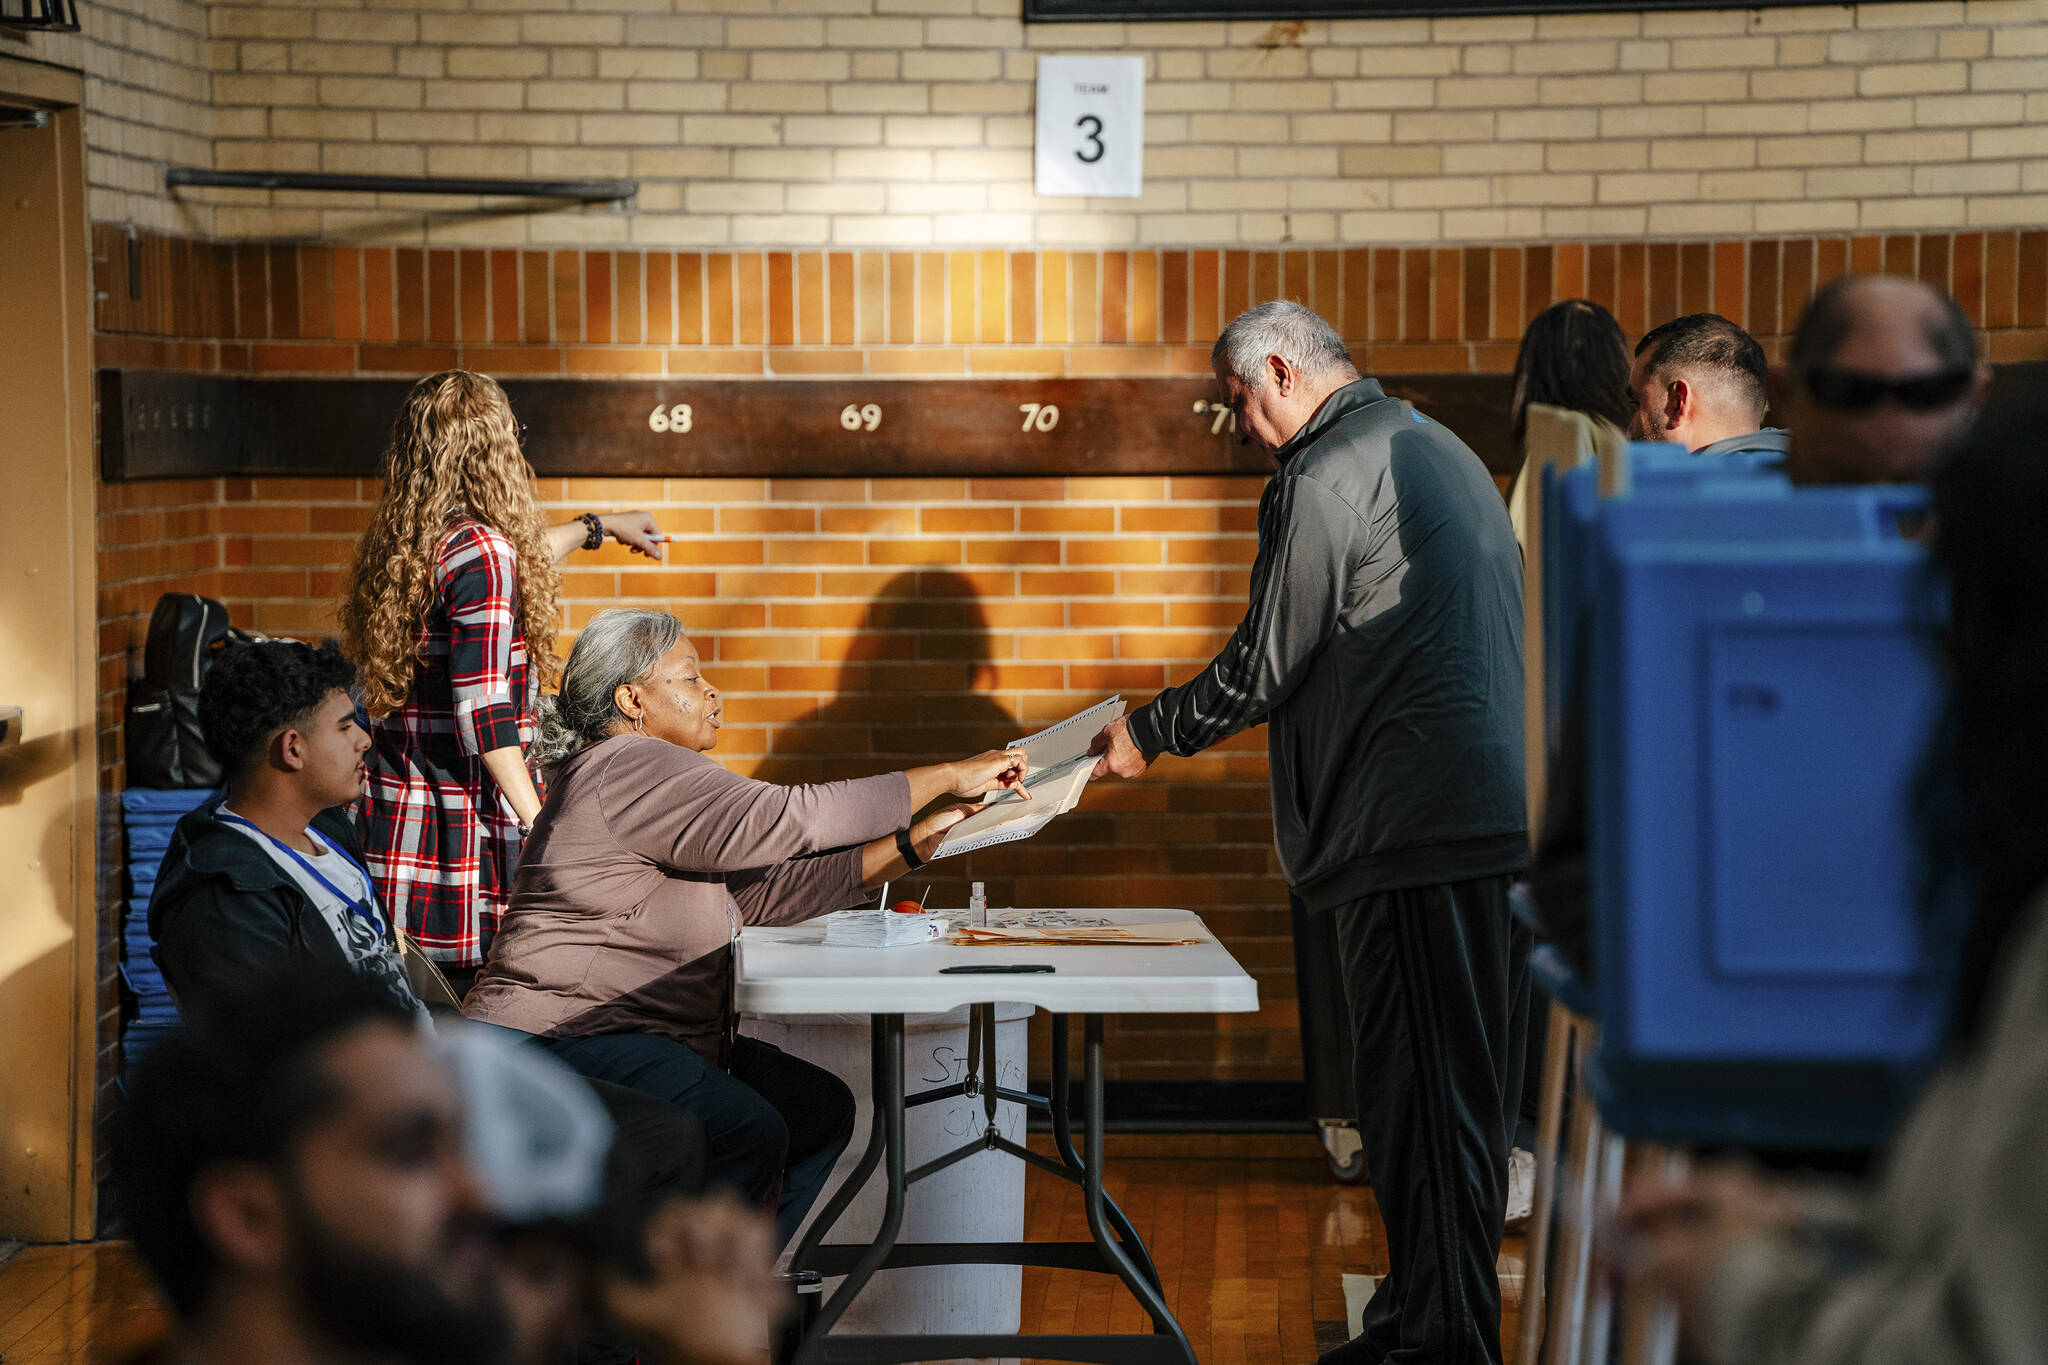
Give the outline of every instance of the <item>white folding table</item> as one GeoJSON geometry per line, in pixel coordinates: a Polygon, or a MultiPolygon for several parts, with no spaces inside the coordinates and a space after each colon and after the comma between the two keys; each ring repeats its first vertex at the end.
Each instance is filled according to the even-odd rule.
{"type": "Polygon", "coordinates": [[[944,942],[886,949],[824,947],[822,924],[744,929],[737,950],[737,1006],[748,1015],[868,1013],[872,1021],[874,1122],[864,1154],[796,1247],[790,1269],[846,1278],[807,1321],[794,1365],[875,1365],[963,1357],[1020,1357],[1135,1365],[1196,1365],[1194,1354],[1163,1298],[1158,1275],[1136,1231],[1103,1189],[1103,1014],[1248,1012],[1257,1009],[1256,984],[1193,914],[1178,909],[1087,910],[1063,912],[1200,938],[1197,944],[1173,947],[953,946],[944,942]],[[1154,1321],[1152,1334],[835,1335],[830,1330],[875,1272],[882,1269],[947,1264],[1012,1264],[1115,1273],[1154,1321]],[[908,1186],[983,1151],[1003,1152],[1082,1187],[1091,1242],[897,1244],[908,1186]],[[970,1057],[965,1080],[913,1095],[904,1093],[904,1015],[941,1012],[970,1005],[970,1057]],[[994,1004],[1024,1002],[1052,1012],[1051,1093],[1045,1097],[995,1083],[994,1004]],[[905,1170],[906,1108],[962,1095],[981,1097],[988,1122],[982,1136],[917,1168],[905,1170]],[[872,1244],[825,1245],[824,1238],[880,1165],[886,1167],[887,1197],[881,1228],[872,1244]],[[999,1101],[1047,1112],[1058,1160],[1002,1138],[995,1121],[999,1101]],[[1069,1112],[1068,1025],[1072,1014],[1084,1015],[1084,1154],[1075,1146],[1069,1112]],[[941,974],[946,966],[1050,963],[1051,974],[941,974]]]}

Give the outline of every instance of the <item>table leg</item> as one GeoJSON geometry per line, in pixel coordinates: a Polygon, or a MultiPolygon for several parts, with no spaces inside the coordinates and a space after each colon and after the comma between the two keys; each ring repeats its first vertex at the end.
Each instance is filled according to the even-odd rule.
{"type": "Polygon", "coordinates": [[[802,1269],[809,1254],[870,1178],[879,1155],[886,1167],[886,1203],[881,1225],[873,1240],[809,1323],[793,1365],[814,1365],[824,1359],[824,1344],[828,1333],[894,1249],[902,1221],[907,1184],[905,1174],[904,1018],[903,1014],[872,1015],[872,1098],[875,1120],[868,1150],[799,1248],[791,1266],[802,1269]],[[874,1147],[878,1138],[883,1148],[879,1154],[874,1147]]]}
{"type": "Polygon", "coordinates": [[[1086,1016],[1084,1076],[1087,1095],[1086,1134],[1088,1161],[1083,1185],[1085,1207],[1091,1232],[1104,1257],[1153,1319],[1155,1333],[1173,1338],[1189,1365],[1196,1365],[1195,1357],[1184,1333],[1165,1302],[1158,1275],[1134,1230],[1103,1190],[1103,1169],[1106,1159],[1103,1142],[1103,1017],[1097,1013],[1086,1016]],[[1112,1217],[1116,1226],[1113,1234],[1110,1224],[1112,1217]]]}

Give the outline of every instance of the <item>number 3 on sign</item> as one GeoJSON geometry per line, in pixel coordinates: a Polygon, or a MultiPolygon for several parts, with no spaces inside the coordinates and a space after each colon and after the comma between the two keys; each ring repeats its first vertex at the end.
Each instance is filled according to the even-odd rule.
{"type": "Polygon", "coordinates": [[[849,431],[875,431],[882,421],[882,411],[878,404],[868,403],[860,405],[848,404],[841,412],[839,418],[841,427],[849,431]]]}
{"type": "Polygon", "coordinates": [[[693,424],[693,410],[689,404],[679,403],[664,408],[660,403],[654,406],[647,420],[650,430],[661,433],[685,434],[691,431],[693,424]]]}
{"type": "Polygon", "coordinates": [[[1057,425],[1059,418],[1059,408],[1050,404],[1024,403],[1019,405],[1019,410],[1024,414],[1021,430],[1025,432],[1049,432],[1057,425]]]}

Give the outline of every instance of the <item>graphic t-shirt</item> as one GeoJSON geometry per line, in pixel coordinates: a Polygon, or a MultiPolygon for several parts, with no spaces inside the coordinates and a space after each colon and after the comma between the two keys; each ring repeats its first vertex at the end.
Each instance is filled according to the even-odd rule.
{"type": "Polygon", "coordinates": [[[346,959],[355,970],[378,980],[424,1019],[428,1012],[412,990],[403,962],[393,942],[384,934],[384,917],[375,910],[374,891],[360,866],[310,827],[304,832],[319,852],[293,854],[222,805],[217,812],[222,820],[257,844],[308,898],[331,929],[346,959]]]}

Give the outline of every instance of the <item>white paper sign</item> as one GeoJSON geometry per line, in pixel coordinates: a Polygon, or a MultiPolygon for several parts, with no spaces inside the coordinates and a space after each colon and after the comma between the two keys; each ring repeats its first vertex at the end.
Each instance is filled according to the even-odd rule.
{"type": "Polygon", "coordinates": [[[1043,57],[1038,62],[1036,129],[1035,193],[1042,197],[1137,197],[1142,191],[1143,105],[1144,59],[1140,57],[1043,57]]]}

